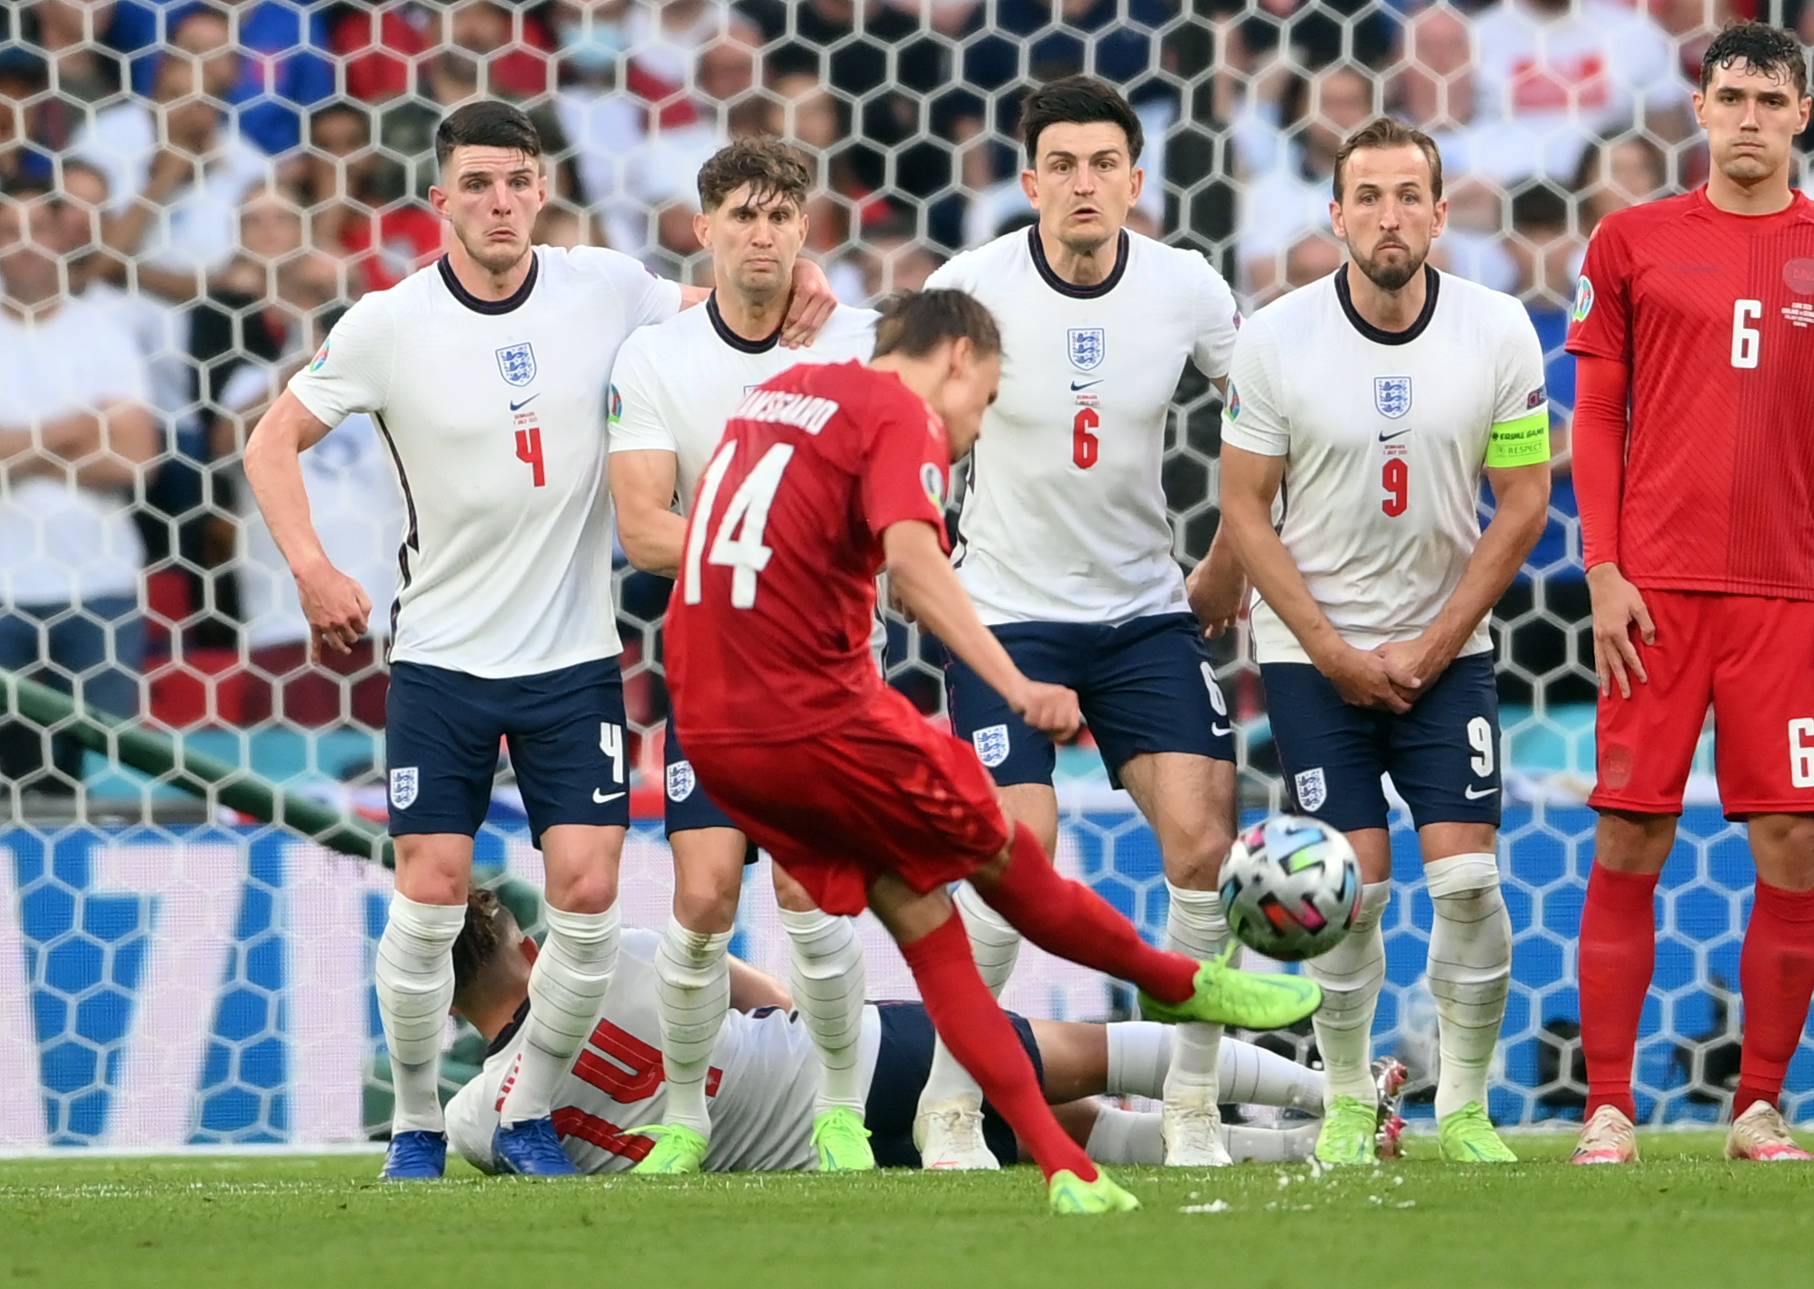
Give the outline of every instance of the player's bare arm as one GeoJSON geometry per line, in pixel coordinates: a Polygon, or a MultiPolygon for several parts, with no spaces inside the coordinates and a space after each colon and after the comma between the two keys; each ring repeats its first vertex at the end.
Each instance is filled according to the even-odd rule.
{"type": "Polygon", "coordinates": [[[1233,629],[1246,600],[1249,587],[1225,519],[1219,527],[1209,549],[1187,577],[1186,591],[1190,606],[1203,626],[1206,638],[1214,639],[1233,629]]]}
{"type": "Polygon", "coordinates": [[[678,574],[687,521],[673,509],[677,480],[677,458],[674,452],[659,450],[632,450],[613,453],[609,459],[609,483],[616,510],[620,541],[632,565],[640,570],[672,578],[678,574]]]}
{"type": "Polygon", "coordinates": [[[1466,567],[1461,580],[1435,621],[1414,640],[1383,645],[1376,652],[1385,660],[1394,684],[1408,697],[1433,684],[1469,641],[1482,620],[1503,595],[1542,534],[1546,522],[1550,489],[1550,470],[1547,462],[1511,467],[1489,468],[1485,472],[1494,497],[1495,511],[1466,567]]]}
{"type": "Polygon", "coordinates": [[[312,414],[287,388],[259,421],[249,439],[244,454],[244,471],[270,532],[295,577],[302,609],[311,627],[311,657],[318,662],[328,647],[346,655],[367,632],[372,601],[357,581],[333,567],[313,525],[299,455],[324,438],[331,428],[312,414]]]}
{"type": "Polygon", "coordinates": [[[729,974],[729,1006],[734,1010],[748,1012],[767,1007],[791,1009],[794,1004],[791,995],[781,981],[733,955],[727,955],[729,974]]]}
{"type": "Polygon", "coordinates": [[[1256,454],[1225,443],[1222,450],[1221,499],[1223,530],[1229,533],[1239,560],[1259,593],[1293,632],[1318,670],[1328,677],[1349,704],[1405,712],[1411,706],[1394,685],[1385,660],[1376,653],[1357,649],[1344,641],[1313,598],[1301,574],[1271,523],[1272,506],[1284,477],[1287,457],[1256,454]]]}
{"type": "Polygon", "coordinates": [[[893,524],[883,533],[884,547],[892,594],[935,636],[1009,701],[1027,723],[1055,738],[1070,738],[1082,722],[1075,693],[1065,687],[1034,682],[1021,673],[992,632],[985,628],[940,546],[937,534],[929,524],[916,520],[893,524]]]}
{"type": "MultiPolygon", "coordinates": [[[[1624,484],[1630,368],[1624,361],[1581,353],[1577,356],[1578,390],[1572,440],[1578,477],[1581,481],[1581,517],[1588,550],[1618,552],[1618,505],[1609,510],[1597,503],[1602,495],[1621,498],[1624,484]],[[1612,485],[1603,489],[1586,486],[1603,480],[1612,485]]],[[[1632,678],[1647,683],[1648,674],[1633,634],[1634,626],[1645,645],[1655,645],[1657,634],[1641,592],[1626,578],[1616,559],[1589,560],[1586,578],[1592,603],[1594,662],[1600,693],[1605,697],[1616,685],[1622,698],[1630,698],[1632,678]]]]}

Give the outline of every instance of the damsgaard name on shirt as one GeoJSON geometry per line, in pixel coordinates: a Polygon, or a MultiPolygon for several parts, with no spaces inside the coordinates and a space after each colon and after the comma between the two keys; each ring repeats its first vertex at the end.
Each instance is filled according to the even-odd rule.
{"type": "Polygon", "coordinates": [[[839,410],[839,403],[822,397],[784,391],[757,390],[744,400],[731,418],[788,424],[816,437],[839,410]]]}

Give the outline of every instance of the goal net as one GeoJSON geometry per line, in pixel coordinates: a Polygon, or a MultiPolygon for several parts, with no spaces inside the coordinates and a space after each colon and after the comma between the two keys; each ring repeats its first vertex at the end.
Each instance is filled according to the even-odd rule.
{"type": "MultiPolygon", "coordinates": [[[[1135,227],[1208,254],[1250,309],[1340,263],[1326,214],[1334,143],[1383,109],[1425,126],[1442,145],[1452,222],[1435,255],[1442,267],[1520,296],[1546,344],[1558,456],[1549,531],[1493,618],[1503,710],[1506,813],[1501,859],[1515,932],[1514,980],[1492,1113],[1509,1125],[1578,1118],[1583,1100],[1574,947],[1591,848],[1593,675],[1578,520],[1566,449],[1574,367],[1560,350],[1585,239],[1607,212],[1699,183],[1707,166],[1687,102],[1701,50],[1738,1],[1525,0],[1465,6],[1372,0],[668,0],[86,4],[37,0],[0,13],[0,666],[306,800],[383,822],[384,648],[402,504],[379,437],[356,417],[304,458],[314,517],[333,559],[371,592],[378,635],[327,668],[310,668],[290,578],[250,499],[239,460],[251,422],[353,297],[391,284],[439,252],[441,229],[426,207],[434,125],[447,109],[485,94],[521,102],[543,130],[553,196],[538,241],[610,245],[692,281],[704,270],[690,231],[693,173],[729,137],[767,129],[797,140],[819,167],[808,249],[850,303],[919,284],[947,255],[1030,219],[1018,182],[1017,101],[1029,83],[1080,70],[1108,77],[1136,104],[1149,142],[1135,227]]],[[[370,976],[391,882],[384,867],[323,846],[318,826],[260,824],[177,764],[149,774],[71,738],[75,717],[0,717],[0,1085],[0,1150],[357,1143],[388,1124],[387,1074],[370,976]]],[[[1638,1056],[1639,1110],[1654,1121],[1710,1120],[1721,1112],[1738,1070],[1738,959],[1753,879],[1743,831],[1719,815],[1705,746],[1660,895],[1659,960],[1638,1056]]],[[[622,887],[628,921],[660,926],[672,885],[661,830],[665,582],[620,566],[615,576],[636,776],[622,887]]],[[[1106,779],[1088,740],[1060,752],[1061,864],[1159,935],[1166,893],[1153,834],[1106,779]]],[[[1408,821],[1397,814],[1398,889],[1385,921],[1389,977],[1374,1042],[1412,1067],[1414,1114],[1434,1072],[1434,1008],[1421,982],[1430,919],[1408,821]]],[[[1181,563],[1200,557],[1215,530],[1219,402],[1192,372],[1178,390],[1163,478],[1181,563]]],[[[1215,646],[1240,745],[1243,811],[1253,818],[1282,804],[1267,716],[1243,636],[1215,646]]],[[[1004,1001],[1028,1014],[1096,1019],[1124,1014],[1129,998],[1097,977],[1028,950],[1004,1001]]],[[[541,873],[506,762],[477,856],[533,923],[541,873]]],[[[942,720],[941,661],[909,624],[891,622],[890,680],[942,720]]],[[[751,870],[735,951],[786,971],[765,865],[751,870]]],[[[873,994],[912,994],[899,954],[866,922],[873,994]]],[[[1790,1118],[1814,1112],[1814,1050],[1805,1042],[1789,1075],[1790,1118]]],[[[479,1059],[477,1036],[449,1025],[449,1083],[479,1059]]]]}

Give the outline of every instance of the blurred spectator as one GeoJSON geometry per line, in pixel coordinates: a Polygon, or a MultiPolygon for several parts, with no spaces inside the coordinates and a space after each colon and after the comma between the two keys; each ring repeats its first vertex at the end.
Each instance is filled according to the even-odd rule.
{"type": "MultiPolygon", "coordinates": [[[[284,153],[300,144],[305,110],[330,98],[335,92],[335,71],[327,57],[328,29],[319,5],[302,4],[294,0],[259,0],[232,5],[239,73],[224,97],[233,107],[240,135],[270,154],[284,153]]],[[[167,19],[173,26],[191,12],[208,7],[200,4],[170,4],[167,19]]]]}
{"type": "Polygon", "coordinates": [[[1668,155],[1652,141],[1642,135],[1626,134],[1610,142],[1596,144],[1584,153],[1571,188],[1577,200],[1577,225],[1584,240],[1605,216],[1623,208],[1667,196],[1671,190],[1668,155]]]}
{"type": "MultiPolygon", "coordinates": [[[[145,634],[138,601],[145,551],[127,509],[159,444],[154,421],[144,406],[145,376],[130,338],[102,307],[61,293],[61,266],[71,248],[59,200],[44,190],[19,186],[0,200],[0,472],[0,666],[36,675],[97,710],[127,715],[137,712],[136,673],[142,661],[145,634]]],[[[0,732],[0,778],[29,782],[44,765],[38,733],[15,724],[0,732]]],[[[81,777],[82,749],[71,741],[56,739],[51,756],[61,779],[39,779],[35,786],[68,792],[81,777]]]]}
{"type": "Polygon", "coordinates": [[[440,254],[444,233],[440,219],[419,199],[402,200],[407,189],[402,166],[372,147],[370,115],[362,105],[341,101],[311,114],[309,146],[295,167],[300,196],[311,213],[310,244],[345,255],[367,289],[386,289],[440,254]]]}
{"type": "Polygon", "coordinates": [[[107,177],[111,201],[107,241],[122,257],[133,257],[137,286],[171,300],[188,300],[201,290],[206,274],[224,265],[233,255],[237,208],[247,192],[270,173],[266,156],[237,134],[232,122],[214,105],[238,79],[241,60],[230,44],[227,20],[217,10],[190,10],[170,32],[173,51],[159,63],[151,104],[128,100],[99,110],[72,146],[72,155],[99,168],[107,177]]]}
{"type": "Polygon", "coordinates": [[[916,291],[923,288],[925,281],[943,262],[939,256],[915,239],[912,222],[897,222],[876,230],[866,237],[862,250],[863,298],[872,301],[900,291],[916,291]]]}
{"type": "Polygon", "coordinates": [[[474,70],[474,82],[482,80],[487,92],[512,97],[537,97],[553,89],[553,69],[549,57],[556,45],[537,11],[527,7],[513,8],[487,0],[469,0],[457,6],[419,3],[392,3],[370,9],[344,5],[332,25],[330,44],[345,63],[347,93],[369,103],[384,103],[410,92],[412,65],[419,76],[435,51],[454,45],[477,57],[483,66],[474,70]]]}
{"type": "Polygon", "coordinates": [[[1693,124],[1688,112],[1688,88],[1667,35],[1645,13],[1605,0],[1504,0],[1481,11],[1474,21],[1479,87],[1478,115],[1485,121],[1513,124],[1528,151],[1529,172],[1565,182],[1573,175],[1588,144],[1613,127],[1631,121],[1665,142],[1686,138],[1693,124]]]}
{"type": "Polygon", "coordinates": [[[85,0],[34,0],[17,6],[23,19],[20,36],[53,60],[59,92],[81,103],[100,103],[128,89],[148,96],[159,59],[156,47],[158,18],[154,8],[145,3],[90,3],[85,0]],[[131,54],[130,78],[121,77],[131,54]]]}
{"type": "Polygon", "coordinates": [[[1249,177],[1242,192],[1236,235],[1241,279],[1247,292],[1256,296],[1267,295],[1283,273],[1283,254],[1306,233],[1329,228],[1329,207],[1333,197],[1334,159],[1344,137],[1376,114],[1374,78],[1357,67],[1345,64],[1327,69],[1308,82],[1298,81],[1297,91],[1286,99],[1288,111],[1294,98],[1302,103],[1287,137],[1287,161],[1264,173],[1249,177]]]}

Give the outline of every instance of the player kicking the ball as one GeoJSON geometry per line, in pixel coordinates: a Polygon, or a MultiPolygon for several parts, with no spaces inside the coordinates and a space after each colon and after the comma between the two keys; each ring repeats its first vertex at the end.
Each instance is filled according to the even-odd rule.
{"type": "MultiPolygon", "coordinates": [[[[610,595],[611,535],[601,507],[606,383],[618,347],[635,326],[662,321],[705,295],[650,276],[635,260],[609,250],[532,248],[529,233],[546,198],[539,136],[522,111],[501,103],[474,103],[448,115],[435,136],[440,180],[429,196],[453,231],[447,255],[394,287],[359,299],[260,422],[246,449],[245,470],[271,532],[294,573],[316,647],[347,651],[365,632],[371,603],[359,585],[330,565],[312,525],[298,457],[351,412],[371,412],[390,449],[408,510],[392,617],[387,732],[390,828],[397,841],[397,887],[378,949],[375,982],[396,1097],[386,1179],[441,1177],[447,1148],[437,1090],[440,1047],[453,985],[450,949],[463,923],[474,836],[487,812],[500,737],[508,739],[534,838],[546,861],[549,935],[529,986],[537,1006],[494,1141],[499,1169],[542,1176],[573,1173],[550,1122],[550,1095],[595,1021],[618,953],[617,871],[628,818],[619,645],[610,595]]],[[[811,333],[830,306],[815,269],[815,303],[802,305],[801,330],[811,333]]]]}
{"type": "MultiPolygon", "coordinates": [[[[715,1130],[702,1166],[709,1171],[793,1171],[825,1168],[816,1128],[819,1079],[816,1038],[780,981],[727,956],[729,1006],[707,1058],[715,1130]]],[[[648,1132],[671,1122],[674,1090],[663,1081],[659,1006],[662,936],[629,927],[599,1023],[556,1092],[554,1120],[570,1158],[584,1173],[617,1172],[636,1167],[660,1147],[648,1132]]],[[[1101,1161],[1156,1165],[1164,1155],[1158,1114],[1123,1110],[1095,1099],[1101,1094],[1157,1097],[1169,1061],[1174,1027],[1142,1022],[1102,1025],[1009,1018],[1065,1131],[1101,1161]]],[[[476,1166],[489,1172],[498,1095],[516,1065],[530,1008],[527,987],[537,949],[494,893],[482,890],[470,896],[466,928],[454,947],[455,1007],[490,1043],[482,1070],[447,1106],[450,1144],[476,1166]]],[[[860,1003],[852,1074],[882,1165],[918,1166],[910,1128],[933,1051],[933,1026],[919,1002],[860,1003]]],[[[1219,1078],[1229,1101],[1320,1114],[1324,1099],[1322,1075],[1259,1047],[1230,1040],[1221,1047],[1219,1078]]],[[[1312,1118],[1271,1126],[1225,1126],[1224,1146],[1238,1159],[1281,1163],[1308,1157],[1318,1125],[1312,1118]]],[[[1004,1164],[1020,1162],[1013,1133],[992,1107],[985,1107],[986,1141],[1004,1164]]]]}
{"type": "MultiPolygon", "coordinates": [[[[1236,335],[1237,311],[1230,289],[1202,255],[1133,234],[1123,226],[1143,187],[1141,122],[1123,96],[1100,80],[1076,76],[1033,90],[1022,116],[1028,165],[1021,182],[1038,215],[1037,224],[954,258],[928,284],[970,291],[1002,321],[1005,359],[1001,396],[970,462],[957,559],[961,581],[1010,659],[1029,677],[1074,688],[1112,781],[1127,789],[1158,837],[1167,883],[1167,943],[1192,958],[1214,958],[1229,941],[1215,881],[1235,828],[1235,753],[1231,723],[1186,601],[1160,478],[1170,404],[1186,361],[1220,384],[1236,335]]],[[[1059,833],[1052,739],[1027,721],[960,656],[948,665],[949,705],[956,734],[970,740],[1002,791],[1008,809],[1053,854],[1059,833]]],[[[1168,1164],[1226,1165],[1217,1137],[1216,1028],[1192,1024],[1180,1033],[1164,1099],[1168,1164]]],[[[978,1136],[978,1089],[946,1051],[940,1053],[922,1105],[920,1136],[935,1167],[994,1167],[978,1136]]],[[[983,978],[999,994],[1014,968],[1020,937],[972,890],[958,896],[983,978]]]]}
{"type": "Polygon", "coordinates": [[[1600,690],[1597,731],[1596,844],[1580,936],[1581,1039],[1589,1076],[1588,1117],[1573,1162],[1623,1164],[1637,1159],[1631,1074],[1640,1018],[1655,962],[1654,888],[1674,842],[1684,787],[1709,704],[1715,712],[1719,793],[1727,818],[1745,821],[1758,878],[1741,960],[1743,1044],[1728,1157],[1771,1161],[1811,1159],[1790,1137],[1776,1103],[1803,1032],[1814,982],[1814,431],[1814,202],[1795,190],[1795,137],[1809,125],[1810,103],[1805,53],[1791,33],[1754,22],[1728,26],[1706,50],[1694,104],[1708,138],[1713,170],[1699,191],[1622,211],[1600,224],[1588,249],[1567,347],[1580,366],[1574,447],[1600,690]]]}
{"type": "MultiPolygon", "coordinates": [[[[868,359],[876,313],[839,305],[810,349],[788,350],[779,344],[791,277],[806,235],[811,174],[798,152],[776,138],[739,140],[714,155],[699,172],[696,234],[712,255],[714,288],[704,307],[634,333],[617,356],[610,397],[610,476],[623,546],[636,567],[672,578],[679,570],[685,527],[703,472],[730,415],[749,390],[797,363],[868,359]]],[[[698,784],[671,719],[666,740],[666,829],[676,868],[675,902],[657,962],[668,1115],[658,1147],[639,1164],[638,1172],[687,1173],[704,1166],[712,1130],[704,1080],[731,994],[727,963],[746,859],[756,857],[746,838],[698,784]]],[[[775,865],[776,896],[792,953],[792,994],[818,1047],[821,1075],[814,1138],[822,1171],[873,1167],[856,1064],[865,982],[860,942],[850,920],[826,915],[775,865]]]]}
{"type": "Polygon", "coordinates": [[[1055,1212],[1102,1213],[1136,1206],[1058,1126],[1011,1026],[980,978],[945,884],[969,879],[996,912],[1048,951],[1137,982],[1149,1017],[1273,1028],[1310,1015],[1321,997],[1313,982],[1293,976],[1251,975],[1149,948],[1130,924],[1088,888],[1058,877],[1033,831],[1008,821],[970,744],[937,732],[879,676],[867,649],[877,574],[886,563],[894,595],[1033,727],[1055,737],[1071,734],[1080,721],[1073,691],[1028,680],[978,618],[947,559],[942,514],[951,460],[969,449],[1001,379],[1001,337],[987,309],[963,292],[936,290],[899,300],[878,324],[874,364],[799,365],[756,390],[738,408],[700,483],[669,618],[669,665],[680,729],[700,782],[750,839],[770,852],[829,914],[855,914],[869,905],[901,946],[935,1027],[1044,1170],[1055,1212]]]}
{"type": "MultiPolygon", "coordinates": [[[[1486,618],[1542,532],[1548,504],[1548,414],[1540,342],[1517,300],[1427,267],[1426,257],[1445,220],[1440,154],[1428,136],[1382,117],[1350,136],[1337,155],[1331,218],[1351,257],[1334,275],[1290,293],[1250,318],[1236,345],[1224,415],[1221,504],[1236,553],[1264,600],[1253,612],[1253,635],[1282,766],[1296,808],[1346,832],[1366,880],[1360,917],[1346,940],[1306,965],[1327,999],[1314,1024],[1331,1097],[1316,1155],[1329,1164],[1357,1164],[1375,1158],[1376,1097],[1369,1065],[1370,1033],[1385,968],[1380,920],[1390,892],[1391,852],[1381,774],[1390,774],[1417,826],[1434,916],[1427,973],[1439,1020],[1440,1070],[1435,1099],[1443,1158],[1470,1163],[1513,1160],[1487,1118],[1487,1080],[1503,1017],[1511,967],[1511,931],[1495,859],[1501,795],[1493,658],[1486,618]],[[1495,514],[1483,535],[1475,511],[1483,469],[1496,500],[1495,514]]],[[[1233,578],[1206,566],[1193,582],[1205,620],[1230,613],[1241,597],[1233,578]]]]}

